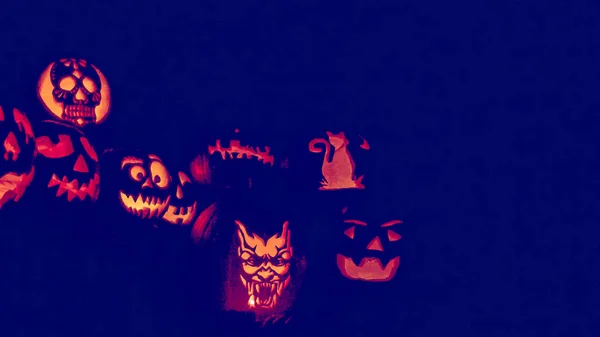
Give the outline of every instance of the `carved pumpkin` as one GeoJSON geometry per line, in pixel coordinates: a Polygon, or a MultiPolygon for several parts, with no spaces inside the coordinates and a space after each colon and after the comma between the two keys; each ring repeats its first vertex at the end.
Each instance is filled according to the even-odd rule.
{"type": "MultiPolygon", "coordinates": [[[[320,138],[316,138],[310,141],[308,146],[311,153],[324,153],[321,170],[323,178],[319,190],[358,189],[366,188],[362,182],[364,175],[357,176],[355,163],[349,147],[350,143],[344,132],[334,133],[328,131],[326,132],[328,139],[320,138]],[[317,147],[317,145],[322,145],[322,147],[317,147]]],[[[362,143],[357,147],[362,150],[370,150],[370,145],[364,138],[360,137],[362,143]]]]}
{"type": "Polygon", "coordinates": [[[271,150],[270,146],[257,145],[252,142],[245,141],[239,134],[239,129],[235,129],[234,135],[228,140],[224,137],[217,139],[207,147],[206,153],[202,153],[195,158],[191,164],[191,173],[194,180],[201,184],[206,184],[210,183],[221,188],[249,188],[254,184],[256,180],[261,180],[261,176],[268,177],[268,169],[278,166],[286,165],[281,159],[275,157],[271,150]]]}
{"type": "Polygon", "coordinates": [[[110,88],[105,77],[97,67],[83,59],[65,58],[51,63],[42,73],[38,83],[37,91],[38,97],[45,109],[58,119],[71,123],[81,127],[90,124],[101,124],[109,115],[111,104],[111,97],[110,88]]]}
{"type": "Polygon", "coordinates": [[[126,211],[143,219],[150,219],[162,217],[167,209],[171,198],[172,184],[172,179],[167,169],[160,158],[155,155],[151,154],[146,156],[124,156],[120,162],[120,169],[123,177],[118,197],[122,206],[126,211]]]}
{"type": "Polygon", "coordinates": [[[35,141],[38,153],[38,179],[47,184],[47,188],[53,192],[57,198],[64,198],[68,201],[86,201],[95,202],[98,198],[100,181],[98,156],[85,134],[72,126],[53,121],[44,121],[38,126],[35,141]]]}
{"type": "Polygon", "coordinates": [[[176,188],[174,196],[170,197],[167,208],[162,218],[167,222],[172,224],[189,225],[195,218],[197,209],[197,201],[193,198],[195,197],[192,192],[193,186],[190,178],[183,172],[178,172],[178,177],[179,181],[176,188]]]}
{"type": "MultiPolygon", "coordinates": [[[[225,262],[226,278],[223,285],[224,305],[225,310],[253,312],[257,315],[257,320],[262,321],[274,315],[285,313],[293,304],[297,291],[301,285],[306,264],[302,251],[293,241],[293,230],[290,226],[293,216],[285,200],[279,194],[267,195],[254,191],[236,199],[241,205],[226,201],[222,202],[221,216],[218,231],[223,239],[232,239],[228,256],[225,262]]],[[[216,246],[222,246],[218,241],[216,246]]]]}
{"type": "Polygon", "coordinates": [[[404,222],[396,219],[390,219],[370,221],[360,217],[352,208],[344,207],[342,213],[345,229],[343,233],[347,239],[342,248],[346,253],[342,252],[338,253],[336,257],[337,266],[343,276],[352,280],[375,282],[385,282],[393,279],[400,264],[400,257],[397,253],[397,242],[402,238],[396,227],[404,222]]]}
{"type": "Polygon", "coordinates": [[[25,114],[15,108],[4,110],[0,105],[0,139],[3,149],[0,153],[0,210],[8,201],[18,202],[20,198],[24,195],[25,191],[32,181],[34,176],[34,168],[33,163],[37,153],[35,146],[35,140],[31,125],[25,114]]]}

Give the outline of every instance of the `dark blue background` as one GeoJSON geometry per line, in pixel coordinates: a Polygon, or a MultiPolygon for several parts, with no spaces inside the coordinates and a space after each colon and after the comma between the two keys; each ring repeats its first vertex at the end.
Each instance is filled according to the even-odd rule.
{"type": "MultiPolygon", "coordinates": [[[[42,69],[56,57],[73,56],[85,58],[101,68],[112,86],[114,105],[107,122],[87,131],[99,150],[111,147],[136,148],[156,152],[177,167],[187,164],[206,137],[237,126],[294,148],[294,142],[331,127],[360,130],[382,145],[377,164],[390,180],[388,189],[382,190],[382,199],[397,202],[412,236],[402,269],[402,284],[389,293],[399,299],[381,318],[391,335],[546,336],[584,336],[591,333],[592,308],[598,308],[598,230],[588,225],[597,225],[599,188],[596,132],[598,103],[598,5],[591,2],[489,1],[333,2],[318,5],[304,1],[216,2],[146,1],[134,4],[109,0],[95,4],[78,1],[33,2],[4,0],[0,8],[0,95],[2,104],[19,106],[34,120],[46,118],[36,99],[35,84],[42,69]]],[[[338,328],[324,316],[319,321],[333,331],[353,331],[338,328]]],[[[203,327],[184,327],[181,331],[201,335],[203,327]]],[[[101,320],[107,308],[99,308],[95,315],[101,320]]],[[[351,314],[346,306],[339,306],[340,315],[351,314]]],[[[315,324],[310,327],[317,336],[322,330],[315,324]]]]}

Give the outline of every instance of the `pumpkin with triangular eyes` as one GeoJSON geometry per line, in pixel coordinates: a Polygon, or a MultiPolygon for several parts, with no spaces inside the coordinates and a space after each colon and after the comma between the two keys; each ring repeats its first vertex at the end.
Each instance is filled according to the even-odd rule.
{"type": "Polygon", "coordinates": [[[369,220],[360,217],[361,212],[357,213],[348,207],[344,207],[341,211],[345,229],[343,233],[347,239],[336,256],[336,263],[339,270],[344,277],[354,280],[373,282],[385,282],[393,279],[400,265],[400,256],[398,250],[398,242],[402,237],[398,232],[397,227],[404,221],[391,218],[384,218],[377,216],[368,216],[369,220]]]}
{"type": "Polygon", "coordinates": [[[34,137],[31,125],[25,114],[17,109],[3,109],[0,105],[0,209],[10,201],[18,202],[32,181],[34,176],[34,160],[37,154],[34,137]]]}
{"type": "Polygon", "coordinates": [[[44,121],[36,127],[36,136],[35,141],[37,150],[39,154],[36,165],[38,169],[36,180],[46,185],[48,190],[58,198],[70,202],[96,202],[100,189],[99,161],[96,151],[84,133],[75,127],[61,122],[51,121],[44,121]]]}

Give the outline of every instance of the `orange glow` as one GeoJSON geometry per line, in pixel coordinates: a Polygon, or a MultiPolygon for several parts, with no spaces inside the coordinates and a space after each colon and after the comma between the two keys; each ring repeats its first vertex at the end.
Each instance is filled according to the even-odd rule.
{"type": "Polygon", "coordinates": [[[264,164],[270,164],[272,167],[274,164],[274,156],[270,152],[270,147],[266,146],[264,147],[264,151],[261,151],[259,147],[245,146],[241,146],[240,140],[230,140],[229,147],[222,146],[220,140],[216,140],[216,144],[213,146],[208,146],[208,151],[210,155],[214,154],[216,152],[220,153],[223,160],[230,159],[237,159],[246,158],[248,159],[255,158],[264,164]]]}
{"type": "Polygon", "coordinates": [[[61,134],[62,135],[58,135],[59,141],[56,145],[53,143],[48,136],[40,136],[35,139],[37,149],[39,153],[46,157],[54,159],[65,157],[71,155],[74,151],[73,145],[70,136],[61,134]]]}
{"type": "Polygon", "coordinates": [[[7,137],[4,141],[4,150],[5,148],[4,158],[5,160],[9,160],[9,156],[10,157],[12,161],[16,161],[21,151],[17,140],[15,135],[12,131],[8,133],[7,137]]]}
{"type": "Polygon", "coordinates": [[[378,238],[380,237],[376,237],[372,240],[371,240],[367,246],[367,250],[370,250],[383,251],[383,247],[380,239],[378,238]]]}
{"type": "Polygon", "coordinates": [[[337,254],[337,265],[343,276],[352,280],[358,280],[374,282],[383,282],[390,281],[395,275],[400,264],[400,256],[396,257],[390,260],[385,267],[382,264],[378,258],[370,257],[366,257],[362,259],[358,266],[351,259],[340,254],[337,254]]]}
{"type": "Polygon", "coordinates": [[[210,184],[211,180],[211,172],[207,156],[203,155],[198,155],[190,164],[190,171],[193,178],[197,182],[203,184],[210,184]]]}
{"type": "Polygon", "coordinates": [[[193,220],[196,214],[196,208],[197,204],[195,200],[191,205],[187,206],[185,203],[183,206],[179,206],[183,200],[185,196],[183,190],[183,186],[187,184],[191,183],[189,177],[183,172],[178,172],[179,184],[176,189],[175,199],[171,198],[171,203],[169,204],[165,213],[162,219],[172,224],[190,225],[193,220]],[[176,199],[179,203],[175,203],[176,199]]]}
{"type": "MultiPolygon", "coordinates": [[[[46,110],[54,116],[59,119],[73,122],[79,126],[83,126],[89,122],[81,118],[69,120],[67,118],[67,107],[52,94],[55,89],[51,79],[52,70],[57,62],[51,62],[42,73],[38,82],[37,91],[38,97],[46,110]]],[[[102,123],[108,116],[111,106],[111,96],[110,87],[104,75],[98,68],[90,64],[89,65],[98,75],[100,82],[100,91],[94,92],[97,88],[90,86],[89,81],[83,80],[82,85],[86,90],[92,89],[94,102],[97,104],[93,109],[92,113],[95,117],[91,123],[98,124],[102,123]]],[[[88,64],[85,60],[79,59],[61,59],[60,61],[63,65],[74,68],[72,75],[78,79],[82,76],[80,69],[88,67],[88,64]]],[[[65,87],[66,82],[61,81],[59,85],[61,90],[72,90],[72,87],[65,87]]],[[[81,88],[77,89],[76,98],[82,99],[81,88]]],[[[75,81],[68,76],[64,78],[75,81]]]]}
{"type": "Polygon", "coordinates": [[[364,176],[355,177],[355,164],[348,148],[349,141],[345,136],[343,131],[337,134],[326,131],[329,141],[322,138],[313,139],[309,144],[309,151],[316,153],[322,153],[324,149],[315,147],[318,143],[325,147],[322,168],[323,179],[321,182],[320,190],[351,189],[349,188],[363,189],[366,187],[361,183],[364,176]],[[329,159],[331,155],[332,147],[334,152],[330,161],[329,159]]]}
{"type": "Polygon", "coordinates": [[[82,137],[81,136],[80,140],[87,154],[96,162],[98,162],[98,157],[94,149],[87,139],[88,138],[82,137]]]}
{"type": "Polygon", "coordinates": [[[9,172],[0,178],[0,210],[4,204],[11,200],[18,202],[20,198],[24,195],[26,189],[31,183],[33,179],[35,170],[33,166],[29,173],[17,174],[9,172]]]}
{"type": "Polygon", "coordinates": [[[400,240],[402,238],[401,235],[391,230],[388,230],[387,233],[388,239],[390,242],[394,242],[400,240]]]}
{"type": "Polygon", "coordinates": [[[217,220],[216,213],[217,208],[215,203],[213,203],[204,210],[198,217],[192,228],[191,235],[194,243],[197,243],[201,240],[205,240],[209,237],[212,227],[217,220]]]}
{"type": "Polygon", "coordinates": [[[32,127],[26,115],[24,114],[16,108],[14,108],[13,111],[14,119],[17,125],[18,125],[19,131],[23,132],[26,136],[25,141],[26,144],[29,144],[29,140],[34,138],[34,134],[32,128],[32,127]]]}
{"type": "Polygon", "coordinates": [[[98,199],[99,190],[100,176],[96,173],[93,178],[89,181],[80,185],[77,179],[70,180],[64,175],[61,180],[56,174],[53,174],[48,185],[48,188],[58,186],[56,196],[57,197],[67,193],[67,199],[70,203],[76,197],[83,201],[87,196],[94,202],[98,199]]]}

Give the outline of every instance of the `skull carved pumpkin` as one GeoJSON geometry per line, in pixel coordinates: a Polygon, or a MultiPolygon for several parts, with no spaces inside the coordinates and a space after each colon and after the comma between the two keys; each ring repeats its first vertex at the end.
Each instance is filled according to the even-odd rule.
{"type": "MultiPolygon", "coordinates": [[[[324,152],[321,171],[323,177],[321,184],[320,190],[356,189],[364,189],[365,187],[362,182],[364,175],[356,176],[356,166],[349,147],[350,142],[343,131],[338,133],[327,132],[328,139],[316,138],[309,142],[309,151],[313,153],[322,153],[323,149],[317,146],[318,144],[324,146],[324,152]]],[[[362,141],[359,149],[366,150],[370,150],[370,146],[364,138],[360,137],[362,141]]]]}
{"type": "Polygon", "coordinates": [[[126,156],[121,160],[120,167],[121,171],[125,173],[122,187],[119,192],[119,199],[123,207],[126,211],[143,219],[151,219],[163,216],[169,204],[171,197],[172,178],[162,161],[158,156],[150,154],[145,157],[141,156],[126,156]]]}
{"type": "Polygon", "coordinates": [[[101,124],[106,118],[110,110],[111,102],[110,88],[105,77],[99,69],[85,60],[72,58],[65,58],[51,63],[43,72],[38,83],[37,93],[39,98],[46,110],[58,118],[81,127],[90,124],[101,124]]]}
{"type": "Polygon", "coordinates": [[[98,156],[84,133],[73,127],[56,121],[44,121],[38,127],[35,141],[37,150],[39,154],[38,173],[42,170],[46,175],[39,178],[46,182],[48,190],[56,190],[55,196],[59,198],[64,197],[70,202],[75,201],[89,201],[94,202],[98,199],[100,181],[98,156]]]}
{"type": "Polygon", "coordinates": [[[18,202],[20,198],[24,195],[25,191],[32,181],[34,176],[34,169],[33,162],[37,154],[34,137],[31,125],[25,114],[15,108],[11,110],[4,110],[0,105],[0,139],[2,151],[0,154],[0,210],[8,201],[18,202]]]}
{"type": "Polygon", "coordinates": [[[356,280],[374,282],[385,282],[393,279],[397,271],[400,264],[400,256],[395,253],[394,245],[401,239],[401,235],[394,228],[403,223],[401,220],[385,220],[380,223],[369,223],[363,219],[362,220],[352,216],[352,211],[348,211],[348,207],[343,207],[342,212],[344,218],[343,222],[346,227],[344,234],[348,240],[344,248],[347,253],[338,253],[336,257],[337,266],[343,276],[352,280],[356,280]]]}
{"type": "Polygon", "coordinates": [[[193,185],[189,177],[183,172],[178,172],[179,183],[178,184],[175,191],[175,195],[170,197],[167,208],[162,218],[167,222],[173,224],[190,225],[194,219],[196,214],[197,203],[192,192],[193,185]]]}

